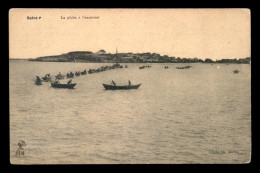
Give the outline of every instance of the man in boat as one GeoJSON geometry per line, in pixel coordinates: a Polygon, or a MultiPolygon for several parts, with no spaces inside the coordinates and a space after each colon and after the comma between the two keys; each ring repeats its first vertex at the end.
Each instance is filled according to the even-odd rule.
{"type": "Polygon", "coordinates": [[[38,81],[42,81],[41,80],[39,76],[36,76],[36,80],[38,81]]]}
{"type": "Polygon", "coordinates": [[[130,79],[128,82],[129,87],[131,84],[130,79]]]}
{"type": "Polygon", "coordinates": [[[71,84],[72,80],[72,79],[68,81],[67,84],[71,84]]]}
{"type": "Polygon", "coordinates": [[[116,84],[112,79],[112,83],[115,87],[116,85],[116,84]]]}
{"type": "Polygon", "coordinates": [[[54,83],[57,84],[59,84],[59,80],[57,78],[54,83]]]}

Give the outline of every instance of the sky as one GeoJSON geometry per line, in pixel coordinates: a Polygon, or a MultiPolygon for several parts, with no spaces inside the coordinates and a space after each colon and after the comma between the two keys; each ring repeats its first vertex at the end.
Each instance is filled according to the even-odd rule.
{"type": "Polygon", "coordinates": [[[226,59],[251,57],[251,18],[249,9],[11,9],[9,12],[9,58],[36,58],[42,56],[57,55],[73,51],[89,51],[96,52],[102,49],[109,53],[115,53],[117,48],[120,53],[132,52],[133,53],[141,53],[148,52],[177,57],[186,58],[194,58],[196,57],[201,59],[210,58],[214,60],[219,59],[226,59]],[[37,17],[37,19],[28,19],[28,17],[37,17]]]}

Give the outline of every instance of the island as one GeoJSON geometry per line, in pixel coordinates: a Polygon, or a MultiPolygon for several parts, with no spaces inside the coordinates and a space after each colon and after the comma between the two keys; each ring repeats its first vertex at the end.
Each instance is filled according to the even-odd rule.
{"type": "Polygon", "coordinates": [[[144,53],[130,53],[132,52],[124,53],[116,53],[114,54],[108,53],[104,50],[98,50],[100,51],[94,53],[90,51],[74,51],[59,55],[49,56],[38,57],[34,59],[29,59],[29,61],[53,62],[78,62],[101,63],[223,63],[230,64],[228,63],[246,64],[250,64],[251,62],[251,57],[241,58],[239,59],[235,58],[231,59],[225,59],[215,60],[215,61],[209,58],[207,58],[204,60],[197,58],[198,57],[192,58],[183,58],[165,55],[161,55],[157,53],[152,53],[148,52],[144,53]]]}

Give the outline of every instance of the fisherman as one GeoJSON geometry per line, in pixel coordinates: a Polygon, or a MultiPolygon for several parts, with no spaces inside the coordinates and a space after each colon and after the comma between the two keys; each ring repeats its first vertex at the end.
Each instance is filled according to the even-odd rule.
{"type": "Polygon", "coordinates": [[[72,79],[68,81],[67,84],[71,84],[72,80],[72,79]]]}
{"type": "Polygon", "coordinates": [[[116,84],[112,79],[112,83],[115,87],[116,85],[116,84]]]}
{"type": "Polygon", "coordinates": [[[38,75],[37,77],[36,75],[37,81],[40,81],[41,80],[38,75]]]}
{"type": "Polygon", "coordinates": [[[57,79],[56,78],[54,83],[56,84],[59,84],[59,80],[57,79]]]}
{"type": "Polygon", "coordinates": [[[128,82],[129,87],[131,84],[130,79],[128,82]]]}

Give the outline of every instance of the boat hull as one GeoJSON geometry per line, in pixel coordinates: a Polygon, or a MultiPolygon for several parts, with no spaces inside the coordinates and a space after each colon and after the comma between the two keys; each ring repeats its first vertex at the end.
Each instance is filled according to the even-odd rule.
{"type": "Polygon", "coordinates": [[[103,85],[106,90],[125,90],[134,89],[138,89],[141,84],[135,85],[131,85],[121,86],[117,86],[104,84],[103,85]]]}
{"type": "Polygon", "coordinates": [[[42,85],[42,81],[35,81],[35,84],[38,85],[42,85]]]}
{"type": "Polygon", "coordinates": [[[76,83],[74,84],[59,84],[51,83],[51,86],[54,88],[64,88],[73,89],[75,87],[76,83]]]}

